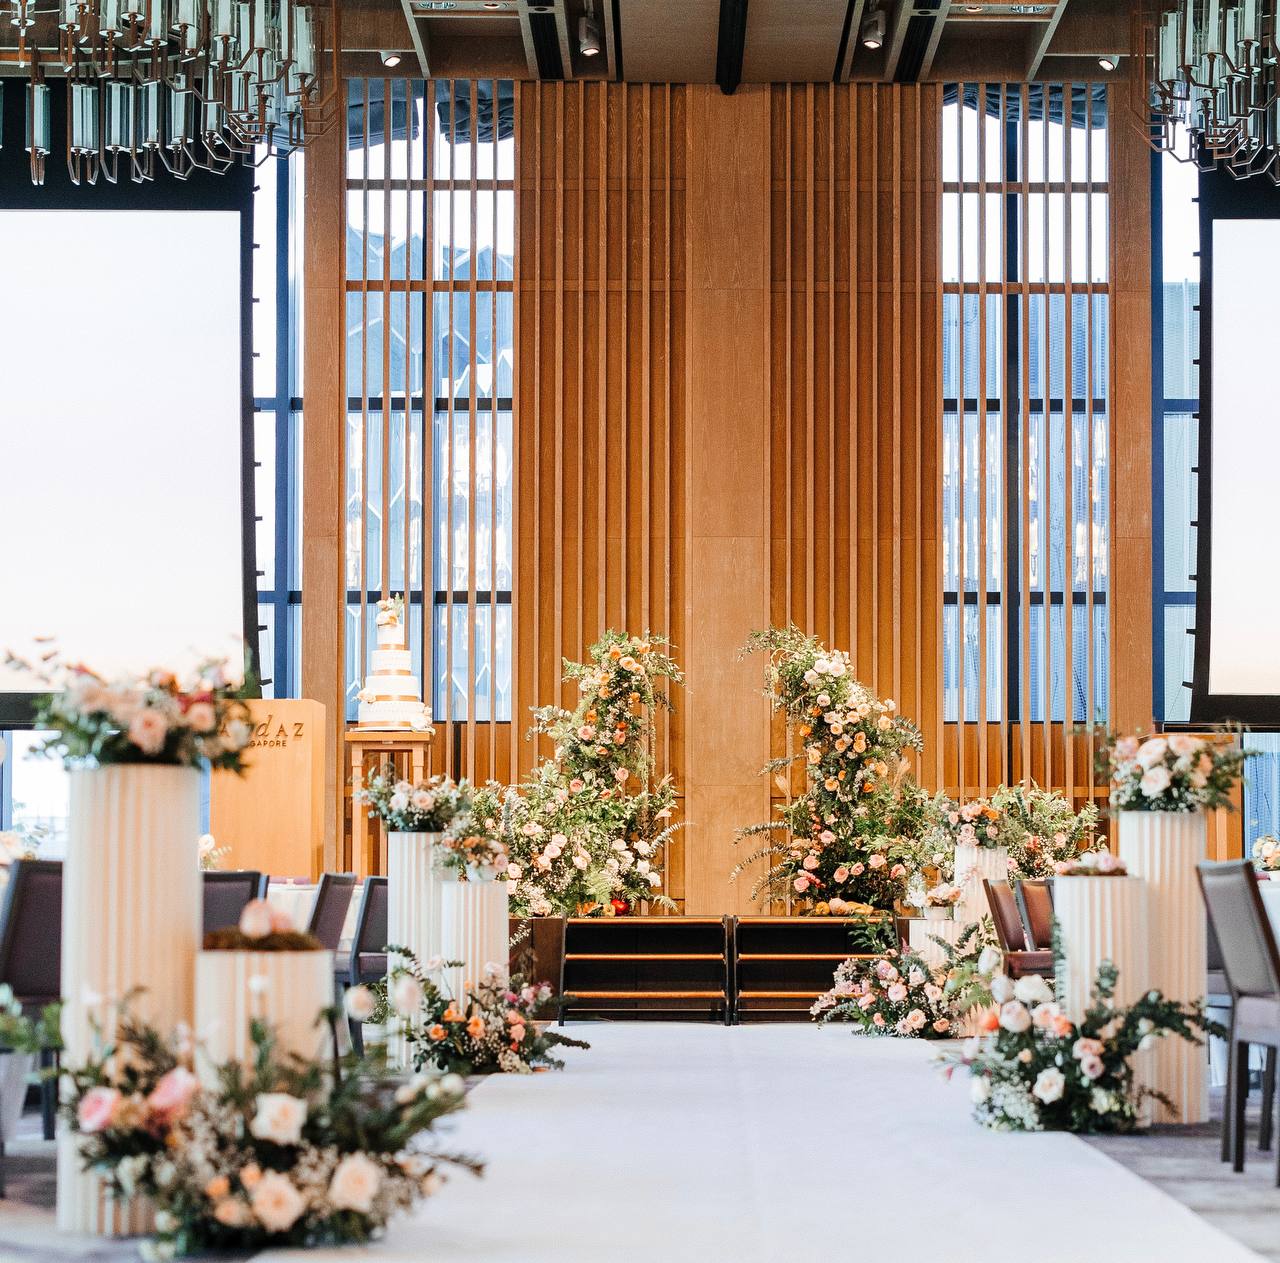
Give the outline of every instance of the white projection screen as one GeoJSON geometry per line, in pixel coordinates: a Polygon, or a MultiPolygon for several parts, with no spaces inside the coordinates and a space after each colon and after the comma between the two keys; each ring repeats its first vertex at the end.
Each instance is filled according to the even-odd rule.
{"type": "MultiPolygon", "coordinates": [[[[243,658],[241,222],[237,211],[0,210],[0,241],[7,242],[2,283],[6,316],[0,334],[0,495],[6,534],[0,549],[0,647],[30,654],[35,638],[52,636],[63,653],[106,673],[163,665],[183,669],[208,654],[228,655],[237,673],[243,658]]],[[[31,680],[0,667],[0,695],[32,692],[31,680]]]]}
{"type": "Polygon", "coordinates": [[[1210,598],[1208,694],[1251,697],[1280,696],[1280,656],[1275,635],[1280,622],[1280,494],[1280,403],[1273,370],[1280,352],[1280,219],[1218,219],[1213,222],[1212,279],[1210,598]]]}

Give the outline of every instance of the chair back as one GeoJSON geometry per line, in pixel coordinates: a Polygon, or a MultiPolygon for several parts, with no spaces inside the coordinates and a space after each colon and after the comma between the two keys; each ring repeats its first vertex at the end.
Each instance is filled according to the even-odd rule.
{"type": "Polygon", "coordinates": [[[237,926],[245,906],[252,900],[258,897],[262,887],[262,873],[250,870],[212,871],[203,873],[203,930],[206,935],[211,931],[237,926]]]}
{"type": "Polygon", "coordinates": [[[62,862],[54,860],[21,859],[14,862],[0,912],[0,982],[7,983],[24,1007],[37,1007],[57,1001],[61,992],[62,862]]]}
{"type": "Polygon", "coordinates": [[[1052,945],[1054,915],[1051,883],[1045,879],[1024,879],[1017,883],[1016,893],[1022,916],[1022,921],[1026,928],[1029,948],[1033,950],[1050,950],[1052,945]]]}
{"type": "Polygon", "coordinates": [[[1015,896],[1010,883],[1006,880],[992,881],[984,878],[984,887],[1000,947],[1005,952],[1027,950],[1026,934],[1021,921],[1015,896]]]}
{"type": "Polygon", "coordinates": [[[1216,932],[1228,984],[1234,996],[1260,996],[1280,998],[1280,954],[1251,863],[1242,861],[1198,862],[1198,876],[1210,923],[1216,932]]]}
{"type": "Polygon", "coordinates": [[[388,919],[389,893],[388,878],[384,876],[372,876],[365,879],[351,950],[350,975],[353,980],[358,980],[365,971],[362,966],[367,958],[373,956],[385,956],[388,939],[388,919]]]}
{"type": "Polygon", "coordinates": [[[342,930],[348,913],[356,879],[354,873],[324,873],[321,877],[307,930],[327,949],[336,952],[339,946],[342,930]]]}

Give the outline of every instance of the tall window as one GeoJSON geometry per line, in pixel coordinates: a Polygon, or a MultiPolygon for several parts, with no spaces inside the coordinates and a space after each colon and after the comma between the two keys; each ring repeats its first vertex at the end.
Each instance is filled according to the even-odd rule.
{"type": "Polygon", "coordinates": [[[347,374],[348,396],[346,545],[348,718],[353,718],[371,635],[375,603],[385,592],[406,594],[410,646],[420,660],[437,721],[511,719],[512,454],[514,187],[513,97],[511,84],[482,81],[355,80],[349,86],[347,200],[347,374]]]}
{"type": "Polygon", "coordinates": [[[1093,85],[963,85],[947,87],[943,114],[943,454],[944,714],[947,721],[1080,723],[1105,720],[1108,707],[1109,283],[1106,89],[1093,85]]]}
{"type": "Polygon", "coordinates": [[[299,694],[301,642],[301,450],[302,368],[301,345],[303,217],[301,211],[305,155],[300,152],[289,159],[269,158],[256,168],[254,199],[253,310],[253,361],[256,545],[260,667],[264,697],[291,697],[299,694]]]}

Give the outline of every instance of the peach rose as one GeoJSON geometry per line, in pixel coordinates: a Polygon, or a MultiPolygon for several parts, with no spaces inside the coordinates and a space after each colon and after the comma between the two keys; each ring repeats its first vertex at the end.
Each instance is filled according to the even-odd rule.
{"type": "Polygon", "coordinates": [[[328,1195],[330,1203],[337,1209],[354,1211],[361,1214],[369,1213],[382,1182],[382,1172],[379,1166],[363,1153],[356,1152],[345,1155],[335,1169],[330,1183],[328,1195]]]}
{"type": "Polygon", "coordinates": [[[100,1132],[109,1128],[121,1101],[121,1094],[113,1088],[99,1086],[89,1089],[81,1099],[77,1108],[77,1119],[79,1131],[90,1134],[100,1132]]]}
{"type": "Polygon", "coordinates": [[[199,1082],[195,1075],[183,1067],[178,1066],[165,1073],[157,1082],[146,1102],[151,1121],[165,1127],[170,1126],[186,1113],[192,1098],[199,1086],[199,1082]]]}

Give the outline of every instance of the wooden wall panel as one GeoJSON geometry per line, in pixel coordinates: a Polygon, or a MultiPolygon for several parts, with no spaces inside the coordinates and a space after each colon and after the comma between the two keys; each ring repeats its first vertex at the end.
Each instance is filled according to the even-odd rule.
{"type": "MultiPolygon", "coordinates": [[[[523,774],[551,750],[523,740],[534,705],[576,702],[576,689],[562,682],[562,660],[579,659],[606,628],[669,636],[678,660],[688,662],[685,598],[686,460],[686,138],[689,92],[684,86],[578,83],[517,84],[518,184],[516,577],[515,686],[512,764],[523,774]]],[[[682,776],[689,696],[677,690],[677,713],[657,715],[656,767],[682,776]]],[[[667,865],[667,893],[684,898],[682,839],[678,836],[667,865]]]]}

